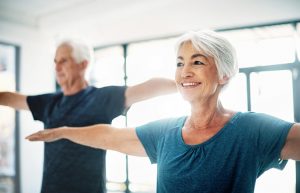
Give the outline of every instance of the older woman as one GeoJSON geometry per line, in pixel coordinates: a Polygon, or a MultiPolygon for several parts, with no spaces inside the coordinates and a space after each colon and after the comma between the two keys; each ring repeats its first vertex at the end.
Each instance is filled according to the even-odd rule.
{"type": "Polygon", "coordinates": [[[135,128],[118,129],[103,124],[86,127],[50,129],[38,132],[27,137],[30,141],[52,141],[60,139],[67,139],[74,142],[97,148],[116,150],[127,154],[139,156],[149,156],[151,163],[157,163],[157,192],[168,193],[172,192],[223,193],[253,193],[256,180],[262,173],[271,168],[283,169],[288,159],[300,160],[300,124],[288,122],[265,114],[248,112],[235,112],[223,107],[218,97],[223,88],[237,72],[236,58],[234,49],[228,41],[214,32],[206,31],[188,33],[179,38],[177,46],[177,68],[175,77],[178,89],[181,94],[191,105],[191,115],[183,117],[160,120],[135,128]]]}

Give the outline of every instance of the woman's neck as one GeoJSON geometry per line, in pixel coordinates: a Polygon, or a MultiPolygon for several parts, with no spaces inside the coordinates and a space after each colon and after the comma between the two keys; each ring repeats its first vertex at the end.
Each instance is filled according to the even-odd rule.
{"type": "Polygon", "coordinates": [[[207,101],[204,103],[200,103],[196,105],[195,104],[192,106],[191,115],[188,119],[186,123],[189,128],[194,129],[207,129],[216,127],[224,125],[231,117],[234,113],[224,108],[220,101],[216,100],[214,101],[207,101]]]}

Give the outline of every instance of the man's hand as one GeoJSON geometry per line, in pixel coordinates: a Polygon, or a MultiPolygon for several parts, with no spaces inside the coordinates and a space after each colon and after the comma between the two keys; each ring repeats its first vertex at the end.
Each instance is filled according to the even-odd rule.
{"type": "Polygon", "coordinates": [[[63,138],[59,137],[58,132],[59,134],[59,129],[44,129],[46,130],[42,130],[32,134],[26,137],[25,139],[28,139],[30,141],[39,141],[52,142],[63,138]]]}

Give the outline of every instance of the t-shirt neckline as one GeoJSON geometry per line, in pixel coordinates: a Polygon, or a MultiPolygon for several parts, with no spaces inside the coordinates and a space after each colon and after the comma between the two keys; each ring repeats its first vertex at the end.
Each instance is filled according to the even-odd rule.
{"type": "Polygon", "coordinates": [[[186,120],[189,117],[187,116],[183,117],[182,122],[180,122],[178,129],[178,135],[177,135],[179,140],[181,144],[189,148],[196,148],[204,146],[212,142],[213,141],[225,131],[228,126],[232,124],[239,116],[241,113],[242,112],[238,112],[234,114],[229,120],[217,133],[207,140],[201,143],[195,144],[190,145],[190,144],[185,143],[185,142],[182,135],[182,129],[186,120]]]}

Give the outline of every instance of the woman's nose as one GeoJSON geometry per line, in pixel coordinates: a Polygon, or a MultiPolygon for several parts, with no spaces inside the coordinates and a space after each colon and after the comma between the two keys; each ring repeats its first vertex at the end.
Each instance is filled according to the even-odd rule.
{"type": "Polygon", "coordinates": [[[191,67],[189,65],[185,65],[185,67],[184,65],[182,69],[181,76],[183,78],[187,78],[193,76],[193,73],[191,67]]]}

